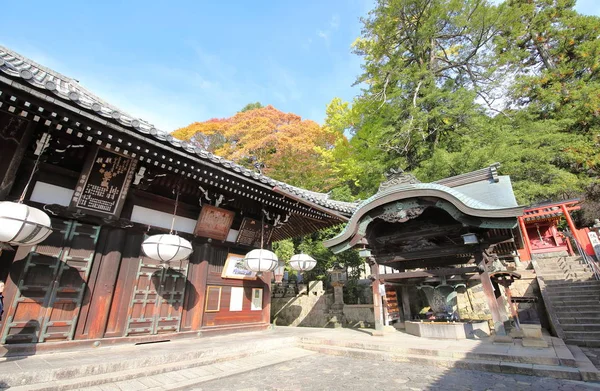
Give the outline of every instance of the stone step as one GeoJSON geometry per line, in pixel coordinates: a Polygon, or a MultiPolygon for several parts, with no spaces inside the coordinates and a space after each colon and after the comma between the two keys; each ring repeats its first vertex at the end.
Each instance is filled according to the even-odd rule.
{"type": "Polygon", "coordinates": [[[384,351],[368,350],[346,347],[328,345],[304,344],[303,348],[324,354],[356,358],[382,361],[409,362],[414,364],[431,365],[449,369],[457,368],[484,371],[488,372],[522,374],[534,376],[576,380],[583,380],[581,372],[576,368],[572,367],[513,362],[509,362],[497,360],[469,359],[459,359],[450,357],[436,356],[424,356],[384,351]]]}
{"type": "Polygon", "coordinates": [[[566,290],[560,289],[562,290],[555,291],[551,289],[547,289],[545,293],[551,298],[566,297],[584,297],[588,296],[595,297],[600,297],[600,290],[589,290],[591,289],[578,290],[574,289],[570,290],[566,290]]]}
{"type": "Polygon", "coordinates": [[[581,299],[583,298],[576,299],[567,297],[568,298],[552,298],[550,303],[554,306],[578,306],[584,305],[585,306],[596,305],[600,307],[600,299],[596,298],[581,299]]]}
{"type": "Polygon", "coordinates": [[[592,305],[579,305],[575,306],[571,305],[559,305],[552,303],[552,307],[554,308],[556,312],[567,313],[575,312],[573,313],[588,312],[596,311],[600,310],[600,305],[596,304],[592,305]]]}
{"type": "Polygon", "coordinates": [[[596,317],[584,316],[577,314],[577,317],[573,317],[572,313],[565,316],[561,316],[557,315],[558,318],[561,325],[564,323],[565,324],[591,324],[600,323],[600,315],[596,317]]]}
{"type": "Polygon", "coordinates": [[[276,351],[241,357],[225,361],[209,362],[198,360],[186,361],[188,362],[153,366],[142,369],[127,369],[109,373],[90,375],[83,378],[65,379],[42,384],[10,387],[10,391],[26,391],[85,390],[112,389],[131,390],[187,390],[199,384],[224,377],[238,375],[243,373],[289,361],[298,360],[313,354],[313,352],[297,348],[291,347],[276,351]]]}
{"type": "Polygon", "coordinates": [[[566,323],[560,322],[561,327],[565,331],[600,331],[600,322],[596,323],[566,323]]]}
{"type": "MultiPolygon", "coordinates": [[[[579,318],[584,319],[582,318],[593,319],[600,319],[600,313],[597,311],[555,311],[559,319],[575,318],[579,318]]],[[[593,323],[595,322],[590,322],[593,323]]]]}
{"type": "MultiPolygon", "coordinates": [[[[222,337],[206,337],[204,344],[199,344],[197,339],[182,340],[135,347],[111,348],[100,348],[95,355],[82,355],[81,360],[72,360],[68,354],[55,353],[45,359],[57,364],[42,370],[33,363],[42,359],[35,356],[26,357],[19,360],[19,367],[24,368],[17,371],[10,371],[6,365],[1,377],[2,382],[8,387],[25,386],[27,390],[54,390],[59,388],[45,386],[48,384],[66,384],[64,389],[71,389],[90,385],[87,381],[90,375],[99,376],[96,380],[100,382],[112,382],[136,378],[146,373],[155,374],[227,361],[283,349],[295,345],[296,338],[292,337],[269,338],[269,334],[264,332],[247,332],[239,335],[246,335],[247,340],[240,340],[237,335],[238,342],[223,349],[222,337]],[[110,357],[101,360],[97,357],[110,357]]],[[[10,361],[14,358],[8,358],[3,361],[10,361]]]]}
{"type": "Polygon", "coordinates": [[[593,341],[598,341],[600,344],[600,331],[565,331],[565,335],[566,339],[578,340],[593,341]]]}
{"type": "Polygon", "coordinates": [[[588,293],[566,292],[552,292],[548,291],[547,294],[552,301],[557,300],[600,300],[600,292],[596,293],[588,293]]]}
{"type": "Polygon", "coordinates": [[[567,337],[564,342],[569,345],[574,345],[582,347],[600,348],[600,340],[595,340],[575,339],[569,338],[567,337]]]}
{"type": "Polygon", "coordinates": [[[551,286],[573,285],[577,286],[580,284],[592,281],[598,281],[593,279],[591,279],[586,277],[582,277],[580,280],[578,277],[570,277],[562,279],[559,278],[554,280],[550,278],[547,279],[542,276],[542,277],[548,286],[553,285],[551,286]]]}
{"type": "Polygon", "coordinates": [[[575,363],[571,357],[564,357],[560,360],[556,357],[531,356],[511,355],[503,353],[481,352],[474,352],[470,351],[466,352],[424,348],[404,347],[396,345],[391,345],[374,342],[370,343],[366,342],[356,342],[349,340],[336,340],[311,337],[309,338],[300,338],[299,346],[305,348],[312,346],[333,346],[343,348],[359,349],[366,351],[373,351],[386,352],[401,355],[431,357],[429,356],[453,359],[466,360],[496,360],[521,363],[526,362],[530,364],[575,366],[575,363]]]}
{"type": "Polygon", "coordinates": [[[552,286],[547,286],[548,290],[556,292],[561,291],[583,290],[600,291],[600,285],[598,280],[590,280],[588,281],[566,281],[562,283],[553,283],[552,286]]]}

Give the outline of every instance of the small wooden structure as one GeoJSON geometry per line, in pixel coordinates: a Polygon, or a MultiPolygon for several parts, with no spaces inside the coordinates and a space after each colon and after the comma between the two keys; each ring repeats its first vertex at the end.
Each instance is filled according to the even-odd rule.
{"type": "Polygon", "coordinates": [[[412,175],[395,171],[380,187],[377,193],[359,205],[341,234],[324,244],[337,253],[353,247],[367,247],[371,253],[367,259],[371,265],[376,319],[376,325],[382,324],[381,297],[386,292],[379,286],[386,284],[401,288],[402,307],[405,320],[411,320],[408,286],[414,286],[423,282],[448,284],[454,281],[480,281],[498,334],[504,334],[503,323],[509,319],[490,278],[494,257],[511,257],[517,250],[514,240],[513,229],[517,227],[517,217],[523,214],[523,208],[517,206],[509,177],[497,175],[497,163],[488,168],[430,183],[421,183],[412,175]],[[380,274],[379,265],[391,266],[396,272],[380,274]]]}
{"type": "Polygon", "coordinates": [[[4,245],[0,251],[0,278],[6,281],[4,292],[4,313],[0,327],[1,344],[133,338],[144,341],[205,333],[266,328],[270,322],[270,273],[258,277],[239,268],[239,260],[251,249],[260,247],[261,215],[265,218],[265,247],[274,241],[306,234],[347,221],[356,205],[332,200],[325,194],[310,192],[267,177],[179,140],[103,101],[74,80],[42,66],[0,45],[0,201],[18,199],[32,173],[33,162],[41,154],[41,163],[26,194],[26,203],[46,211],[52,217],[53,235],[37,246],[13,248],[4,245]],[[144,238],[152,234],[169,232],[176,194],[179,198],[175,231],[192,242],[194,251],[189,259],[165,265],[144,256],[140,249],[144,238]]]}
{"type": "Polygon", "coordinates": [[[520,252],[521,260],[529,260],[536,257],[552,257],[568,255],[573,256],[575,253],[570,241],[558,228],[561,219],[565,219],[567,225],[572,237],[586,254],[591,255],[595,255],[588,235],[589,229],[577,229],[571,217],[570,213],[580,209],[580,200],[574,199],[565,201],[544,203],[535,205],[525,208],[523,215],[518,217],[520,229],[523,240],[523,248],[520,252]]]}

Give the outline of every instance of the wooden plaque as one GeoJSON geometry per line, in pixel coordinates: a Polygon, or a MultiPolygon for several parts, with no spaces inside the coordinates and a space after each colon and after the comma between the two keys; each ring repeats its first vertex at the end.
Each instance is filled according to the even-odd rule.
{"type": "Polygon", "coordinates": [[[235,212],[208,205],[203,206],[194,231],[194,235],[206,237],[218,240],[226,240],[230,228],[233,222],[235,212]]]}
{"type": "Polygon", "coordinates": [[[224,278],[238,279],[249,280],[256,280],[256,273],[246,269],[243,263],[244,255],[235,254],[229,253],[222,271],[221,277],[224,278]]]}
{"type": "Polygon", "coordinates": [[[117,154],[107,150],[97,148],[90,156],[81,174],[70,205],[71,208],[82,209],[88,213],[103,216],[113,216],[118,217],[123,206],[134,172],[137,161],[131,158],[117,154]]]}
{"type": "MultiPolygon", "coordinates": [[[[261,222],[253,219],[248,218],[244,218],[240,227],[239,233],[235,243],[255,248],[259,248],[261,247],[261,222]]],[[[265,223],[264,228],[264,241],[262,244],[265,247],[270,241],[273,230],[273,227],[265,223]]]]}

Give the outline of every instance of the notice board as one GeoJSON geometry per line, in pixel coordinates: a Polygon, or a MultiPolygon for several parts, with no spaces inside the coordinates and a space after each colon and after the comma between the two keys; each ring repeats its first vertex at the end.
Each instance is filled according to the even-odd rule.
{"type": "MultiPolygon", "coordinates": [[[[261,222],[250,218],[244,218],[240,227],[238,236],[235,242],[238,244],[256,248],[260,248],[261,247],[261,222]]],[[[272,226],[264,223],[264,241],[262,244],[265,247],[270,241],[273,230],[272,226]]]]}
{"type": "Polygon", "coordinates": [[[70,207],[83,210],[87,213],[103,216],[113,216],[118,217],[123,206],[134,172],[137,160],[98,147],[90,156],[80,176],[71,202],[70,207]]]}

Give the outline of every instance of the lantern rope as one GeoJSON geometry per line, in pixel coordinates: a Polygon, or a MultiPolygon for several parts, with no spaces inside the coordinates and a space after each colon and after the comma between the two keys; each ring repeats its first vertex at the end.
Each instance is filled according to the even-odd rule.
{"type": "Polygon", "coordinates": [[[179,189],[176,194],[175,204],[174,209],[173,215],[172,222],[170,230],[170,234],[173,234],[174,227],[176,216],[177,209],[178,205],[179,191],[179,189]]]}

